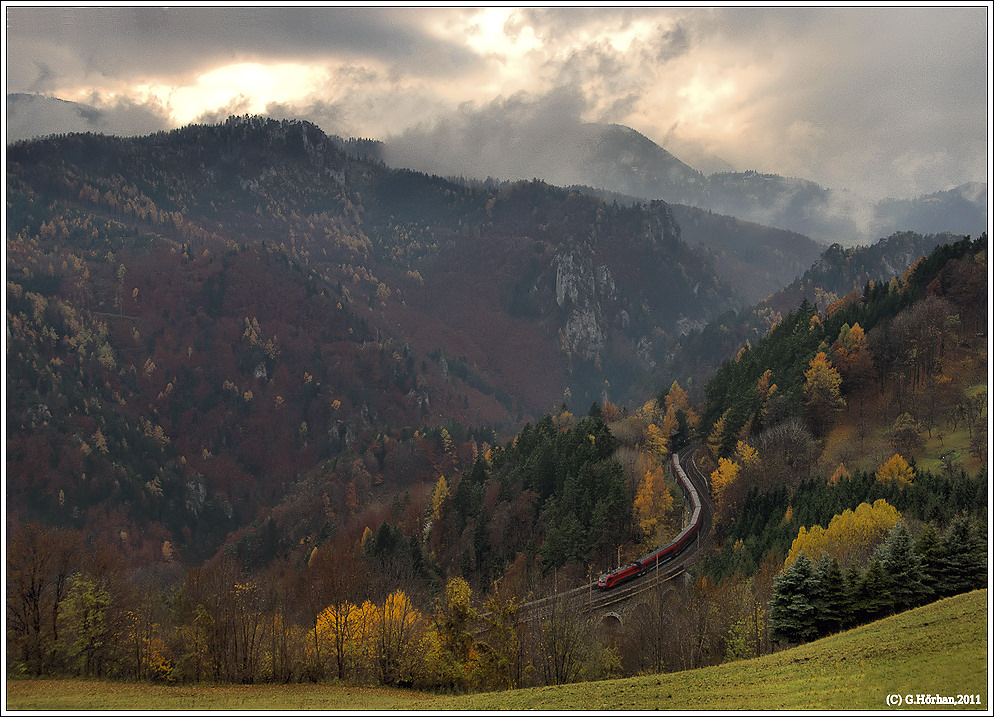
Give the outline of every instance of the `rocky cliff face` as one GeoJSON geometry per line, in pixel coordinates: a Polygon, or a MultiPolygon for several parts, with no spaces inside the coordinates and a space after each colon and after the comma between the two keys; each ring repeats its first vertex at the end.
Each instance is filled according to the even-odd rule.
{"type": "Polygon", "coordinates": [[[604,306],[606,302],[617,303],[616,282],[608,266],[583,259],[576,252],[558,253],[552,263],[555,270],[555,287],[556,303],[563,313],[564,319],[561,335],[567,351],[586,360],[594,360],[604,348],[607,337],[608,327],[604,306]]]}
{"type": "Polygon", "coordinates": [[[575,233],[559,245],[540,242],[529,261],[531,268],[513,288],[515,312],[546,327],[557,338],[573,398],[604,400],[604,389],[612,401],[625,400],[627,391],[648,378],[663,365],[673,343],[694,326],[702,326],[715,310],[727,308],[713,274],[700,255],[680,239],[680,228],[670,207],[661,201],[633,209],[602,208],[580,235],[575,233]],[[606,231],[608,213],[617,224],[606,231]]]}

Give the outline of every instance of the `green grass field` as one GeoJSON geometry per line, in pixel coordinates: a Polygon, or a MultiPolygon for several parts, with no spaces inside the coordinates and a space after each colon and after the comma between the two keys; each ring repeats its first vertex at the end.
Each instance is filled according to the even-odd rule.
{"type": "Polygon", "coordinates": [[[981,702],[951,708],[988,712],[988,590],[983,590],[943,600],[884,620],[773,655],[691,671],[589,683],[452,697],[400,690],[319,685],[211,687],[171,687],[74,680],[7,680],[6,710],[311,710],[340,711],[493,710],[792,710],[889,710],[888,695],[902,695],[902,708],[928,712],[944,706],[905,704],[903,695],[975,696],[981,702]]]}

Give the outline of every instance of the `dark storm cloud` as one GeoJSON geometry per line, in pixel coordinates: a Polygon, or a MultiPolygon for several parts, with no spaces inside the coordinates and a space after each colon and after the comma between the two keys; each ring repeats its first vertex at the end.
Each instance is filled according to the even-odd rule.
{"type": "Polygon", "coordinates": [[[128,78],[183,73],[223,62],[254,59],[301,60],[334,53],[376,58],[387,63],[403,63],[406,70],[430,75],[462,72],[475,66],[475,55],[456,44],[430,37],[418,26],[419,16],[414,10],[394,8],[306,7],[275,8],[256,7],[55,7],[8,7],[8,75],[12,92],[53,86],[60,78],[80,76],[80,69],[102,75],[128,78]]]}
{"type": "Polygon", "coordinates": [[[686,54],[690,48],[690,39],[688,31],[685,25],[679,24],[673,28],[665,31],[652,43],[655,48],[655,59],[659,62],[665,62],[686,54]]]}
{"type": "Polygon", "coordinates": [[[135,105],[130,118],[143,121],[169,112],[174,121],[207,121],[250,110],[308,119],[332,133],[385,139],[398,134],[395,155],[426,171],[533,177],[535,156],[548,162],[550,182],[561,178],[556,136],[590,121],[627,124],[700,169],[728,166],[712,160],[718,155],[737,168],[788,175],[877,195],[910,196],[987,178],[990,7],[758,7],[353,7],[310,5],[299,7],[52,7],[7,5],[7,91],[56,94],[93,105],[106,125],[127,94],[135,105]],[[155,95],[167,110],[144,102],[155,95]],[[208,73],[232,65],[231,75],[208,73]],[[237,62],[260,64],[238,72],[237,62]],[[510,150],[533,153],[515,160],[510,150]]]}
{"type": "Polygon", "coordinates": [[[29,92],[36,93],[43,93],[49,89],[54,74],[47,64],[41,61],[36,60],[34,64],[37,69],[37,74],[35,79],[30,86],[26,88],[29,92]]]}

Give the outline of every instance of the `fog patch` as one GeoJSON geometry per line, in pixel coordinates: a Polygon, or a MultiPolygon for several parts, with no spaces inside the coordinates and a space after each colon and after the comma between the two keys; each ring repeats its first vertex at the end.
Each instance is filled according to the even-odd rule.
{"type": "Polygon", "coordinates": [[[56,134],[89,132],[119,136],[139,136],[169,129],[171,124],[165,109],[157,102],[137,103],[123,97],[109,103],[94,94],[86,104],[67,101],[42,95],[28,94],[15,94],[7,96],[7,115],[6,140],[8,144],[20,140],[29,140],[56,134]]]}
{"type": "Polygon", "coordinates": [[[388,165],[444,175],[461,175],[482,178],[490,177],[509,180],[540,178],[553,184],[566,185],[579,182],[582,176],[575,167],[586,155],[575,147],[575,139],[582,131],[583,123],[580,117],[585,105],[580,92],[564,89],[537,98],[524,93],[496,100],[479,108],[472,104],[463,105],[451,116],[438,118],[411,128],[386,140],[384,159],[388,165]]]}

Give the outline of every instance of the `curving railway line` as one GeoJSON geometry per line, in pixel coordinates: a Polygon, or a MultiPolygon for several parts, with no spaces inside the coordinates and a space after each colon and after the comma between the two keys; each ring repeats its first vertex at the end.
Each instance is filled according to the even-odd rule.
{"type": "Polygon", "coordinates": [[[601,576],[598,581],[563,593],[527,603],[521,607],[530,619],[542,618],[556,601],[569,600],[585,611],[602,610],[652,588],[683,573],[687,566],[695,562],[709,544],[714,507],[707,478],[697,465],[701,446],[691,446],[673,455],[673,467],[679,482],[688,500],[684,527],[673,541],[627,565],[601,576]]]}

